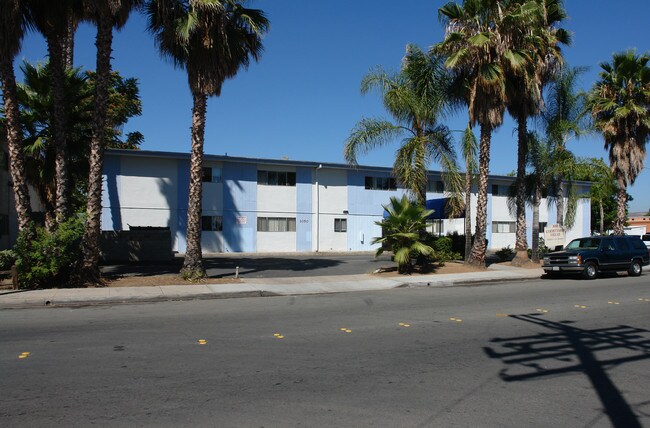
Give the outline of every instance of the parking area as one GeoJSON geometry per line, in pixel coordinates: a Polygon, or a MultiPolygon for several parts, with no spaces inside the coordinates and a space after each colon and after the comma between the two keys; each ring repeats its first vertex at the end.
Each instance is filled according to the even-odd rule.
{"type": "MultiPolygon", "coordinates": [[[[379,268],[394,265],[390,260],[390,255],[383,255],[378,258],[374,258],[374,253],[362,253],[340,254],[325,253],[269,254],[232,253],[228,254],[214,254],[204,255],[204,263],[208,276],[212,278],[234,278],[238,266],[240,276],[250,278],[306,277],[314,276],[351,275],[370,273],[379,268]]],[[[102,266],[102,273],[106,276],[138,276],[157,275],[178,273],[182,266],[183,256],[176,255],[172,261],[164,263],[140,263],[136,262],[119,264],[113,264],[102,266]]]]}

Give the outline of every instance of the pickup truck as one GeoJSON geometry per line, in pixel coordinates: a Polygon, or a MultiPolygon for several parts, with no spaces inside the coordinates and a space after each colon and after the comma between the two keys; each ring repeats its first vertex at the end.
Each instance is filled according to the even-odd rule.
{"type": "Polygon", "coordinates": [[[639,276],[642,272],[642,267],[650,263],[649,250],[639,236],[596,236],[576,239],[571,241],[563,250],[550,253],[544,256],[543,268],[548,277],[564,274],[580,274],[587,279],[595,279],[601,271],[627,271],[630,276],[639,276]]]}

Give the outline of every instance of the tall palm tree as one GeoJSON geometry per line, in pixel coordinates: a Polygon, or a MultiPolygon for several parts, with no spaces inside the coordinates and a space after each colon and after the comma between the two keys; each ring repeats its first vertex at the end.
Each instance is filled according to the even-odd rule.
{"type": "Polygon", "coordinates": [[[182,270],[183,277],[190,279],[200,279],[206,276],[202,259],[201,242],[202,164],[206,108],[208,96],[219,96],[224,81],[235,76],[241,67],[248,67],[252,59],[257,61],[263,49],[261,37],[269,29],[269,22],[262,11],[243,7],[244,0],[149,0],[147,4],[148,25],[162,54],[171,60],[175,66],[186,70],[193,101],[192,128],[192,141],[187,231],[187,248],[182,270]]]}
{"type": "Polygon", "coordinates": [[[526,234],[525,187],[523,183],[526,171],[527,129],[528,118],[539,114],[543,105],[543,86],[547,83],[552,72],[561,67],[563,60],[559,44],[569,45],[570,41],[569,32],[557,26],[567,16],[561,0],[525,0],[515,9],[516,19],[512,19],[507,31],[520,55],[527,60],[523,67],[506,67],[506,79],[507,107],[510,114],[517,122],[518,140],[517,182],[516,211],[516,241],[515,245],[516,255],[512,263],[521,264],[528,260],[526,234]]]}
{"type": "Polygon", "coordinates": [[[2,85],[2,95],[4,103],[4,113],[6,121],[6,134],[9,156],[9,170],[13,184],[13,188],[19,231],[26,230],[29,224],[31,213],[30,199],[26,180],[24,155],[22,149],[22,133],[20,123],[20,116],[16,81],[13,63],[14,59],[20,50],[24,32],[28,25],[28,11],[20,0],[0,0],[0,81],[2,85]]]}
{"type": "Polygon", "coordinates": [[[457,80],[464,82],[465,89],[464,100],[467,105],[470,123],[480,125],[479,168],[476,232],[471,254],[467,259],[468,263],[479,266],[485,266],[487,213],[487,195],[491,137],[492,131],[501,125],[506,106],[505,67],[516,69],[525,65],[526,59],[510,45],[511,38],[504,36],[511,20],[516,19],[516,14],[500,3],[490,0],[464,0],[461,6],[453,1],[439,9],[439,17],[446,25],[445,39],[432,49],[448,56],[445,64],[454,74],[457,80]]]}
{"type": "MultiPolygon", "coordinates": [[[[457,172],[454,147],[449,129],[439,121],[446,106],[447,75],[444,69],[442,57],[435,55],[427,55],[414,45],[408,45],[400,73],[389,74],[381,69],[374,70],[365,76],[361,85],[361,93],[365,94],[374,89],[380,90],[384,106],[395,122],[373,118],[364,118],[355,127],[346,141],[344,149],[344,157],[351,165],[357,165],[358,153],[366,153],[374,148],[391,143],[398,138],[402,138],[401,145],[397,152],[393,168],[394,174],[400,183],[410,191],[421,206],[425,206],[427,185],[427,168],[434,159],[441,164],[448,190],[459,189],[460,178],[457,172]]],[[[451,191],[455,196],[461,193],[451,191]]]]}
{"type": "Polygon", "coordinates": [[[471,193],[475,175],[478,168],[476,160],[478,149],[478,143],[469,123],[461,139],[461,149],[463,158],[465,162],[464,191],[465,203],[464,202],[465,214],[465,222],[464,226],[465,242],[465,260],[467,260],[470,254],[472,244],[471,233],[471,193]]]}
{"type": "Polygon", "coordinates": [[[576,91],[579,76],[587,69],[583,67],[565,67],[552,75],[550,84],[545,96],[546,101],[544,110],[539,117],[541,125],[552,148],[555,161],[550,166],[554,172],[554,190],[549,200],[555,204],[557,213],[557,223],[561,226],[572,227],[575,211],[572,206],[565,206],[565,194],[568,193],[570,205],[575,201],[575,187],[572,183],[575,179],[577,160],[573,154],[567,149],[567,144],[571,139],[580,137],[584,131],[586,125],[584,121],[585,97],[576,91]]]}
{"type": "Polygon", "coordinates": [[[46,39],[52,79],[53,97],[53,134],[56,150],[56,212],[58,221],[66,219],[70,212],[71,190],[69,177],[68,150],[65,131],[67,118],[67,113],[65,109],[65,71],[71,58],[67,53],[66,45],[70,39],[70,29],[69,25],[74,16],[80,13],[80,0],[25,0],[29,6],[32,24],[46,39]]]}
{"type": "Polygon", "coordinates": [[[81,281],[88,283],[97,283],[100,279],[99,262],[100,252],[99,241],[101,232],[102,190],[102,178],[104,155],[104,148],[108,145],[107,124],[107,107],[109,99],[109,88],[111,81],[111,60],[113,28],[121,28],[126,22],[131,12],[143,4],[143,0],[90,0],[85,2],[85,17],[93,22],[97,28],[96,45],[97,49],[94,109],[92,137],[90,146],[86,220],[82,243],[83,257],[81,272],[81,281]]]}
{"type": "Polygon", "coordinates": [[[601,63],[600,79],[595,83],[588,96],[588,107],[592,115],[595,127],[602,133],[605,141],[605,149],[609,150],[610,165],[618,185],[617,214],[613,232],[617,235],[623,235],[626,218],[627,185],[633,183],[643,168],[650,129],[650,69],[648,65],[650,54],[637,55],[632,49],[624,52],[614,54],[611,63],[601,63]]]}

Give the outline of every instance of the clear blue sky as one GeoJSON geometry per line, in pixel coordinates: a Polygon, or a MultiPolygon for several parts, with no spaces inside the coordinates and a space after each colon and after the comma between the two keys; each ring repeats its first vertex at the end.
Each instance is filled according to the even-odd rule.
{"type": "MultiPolygon", "coordinates": [[[[205,153],[236,156],[334,162],[344,163],[342,152],[345,139],[357,121],[363,117],[385,116],[378,95],[360,96],[359,86],[362,76],[377,65],[390,70],[398,70],[407,43],[413,43],[425,48],[439,42],[443,35],[443,28],[437,18],[437,9],[446,2],[435,0],[327,0],[256,0],[248,4],[266,12],[271,22],[271,30],[264,40],[265,51],[260,61],[224,85],[222,97],[209,100],[205,144],[205,153]]],[[[184,72],[161,59],[146,29],[144,17],[136,13],[114,39],[113,67],[126,77],[139,78],[144,114],[128,123],[126,131],[138,130],[146,136],[142,149],[187,152],[190,147],[191,100],[184,72]]],[[[633,47],[639,52],[650,51],[650,1],[565,0],[570,19],[564,24],[574,35],[573,45],[564,51],[570,65],[591,67],[581,80],[584,88],[590,87],[597,77],[599,63],[610,60],[613,52],[633,47]]],[[[493,137],[490,173],[505,174],[516,168],[516,147],[513,121],[507,119],[493,137]]],[[[83,24],[76,35],[75,65],[95,69],[94,28],[83,24]]],[[[647,167],[629,191],[634,196],[630,211],[650,210],[650,174],[647,167]]],[[[578,156],[607,157],[601,138],[595,135],[571,142],[569,146],[578,156]]],[[[46,56],[45,43],[38,34],[30,34],[25,40],[19,60],[38,61],[46,56]]],[[[360,158],[362,164],[391,166],[397,143],[360,158]]],[[[447,120],[451,129],[463,129],[467,119],[461,115],[447,120]]]]}

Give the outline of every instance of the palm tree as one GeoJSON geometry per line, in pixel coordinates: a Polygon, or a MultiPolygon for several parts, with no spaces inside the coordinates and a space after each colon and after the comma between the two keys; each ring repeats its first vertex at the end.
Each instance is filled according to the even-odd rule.
{"type": "Polygon", "coordinates": [[[89,171],[85,228],[82,242],[83,256],[83,262],[81,270],[81,281],[88,283],[96,283],[100,281],[99,260],[100,255],[99,240],[101,232],[102,190],[102,178],[104,155],[104,148],[108,145],[107,124],[107,107],[109,99],[109,88],[111,81],[111,68],[112,34],[113,28],[121,28],[126,22],[132,10],[142,5],[142,0],[93,0],[85,2],[86,12],[86,18],[92,21],[97,27],[96,45],[97,49],[97,56],[93,127],[89,158],[89,171]]]}
{"type": "Polygon", "coordinates": [[[61,221],[67,218],[70,212],[70,198],[71,192],[68,161],[69,155],[65,131],[67,119],[67,113],[65,109],[65,71],[71,58],[67,53],[66,43],[70,40],[70,22],[72,18],[80,13],[80,0],[26,0],[30,10],[31,23],[46,39],[52,78],[53,98],[53,121],[52,126],[56,152],[56,205],[57,221],[61,221]]]}
{"type": "MultiPolygon", "coordinates": [[[[401,146],[397,152],[393,168],[394,174],[400,183],[410,191],[421,205],[425,207],[427,183],[427,168],[433,160],[440,163],[444,172],[443,177],[449,190],[460,189],[460,178],[457,172],[454,149],[449,129],[438,122],[446,106],[447,79],[442,57],[435,55],[426,55],[416,46],[408,45],[400,73],[390,74],[378,69],[367,74],[362,81],[361,92],[365,94],[374,88],[381,92],[384,106],[395,122],[373,118],[364,118],[355,127],[346,141],[344,151],[344,157],[351,165],[356,165],[359,152],[366,153],[374,148],[388,144],[398,138],[402,138],[401,146]]],[[[459,191],[451,191],[452,195],[459,195],[459,191]]]]}
{"type": "Polygon", "coordinates": [[[192,141],[187,231],[187,248],[182,270],[183,278],[198,279],[206,276],[202,261],[201,244],[202,167],[205,119],[208,96],[219,96],[223,82],[228,78],[233,78],[241,67],[248,67],[252,59],[258,60],[263,49],[261,37],[269,29],[269,22],[262,11],[243,7],[243,0],[149,0],[147,8],[149,30],[154,36],[157,45],[163,55],[167,57],[178,67],[186,70],[193,99],[192,130],[192,141]]]}
{"type": "Polygon", "coordinates": [[[419,203],[413,203],[404,195],[401,199],[390,197],[390,204],[383,206],[388,215],[384,220],[374,223],[382,227],[383,233],[382,237],[373,238],[372,244],[383,244],[376,250],[376,257],[382,254],[385,248],[389,248],[393,252],[394,259],[398,266],[398,273],[409,273],[412,268],[412,260],[420,255],[425,256],[432,255],[435,250],[422,242],[421,232],[426,228],[427,219],[434,211],[427,210],[419,203]]]}
{"type": "Polygon", "coordinates": [[[585,127],[584,120],[585,99],[583,95],[577,93],[576,88],[579,76],[587,69],[583,67],[566,67],[552,75],[551,82],[545,97],[546,101],[544,110],[539,117],[541,125],[553,150],[555,161],[550,165],[554,172],[554,190],[550,199],[556,205],[557,215],[557,223],[561,226],[572,227],[575,210],[573,206],[565,207],[565,192],[569,195],[569,203],[575,202],[575,187],[572,183],[575,179],[577,161],[571,152],[567,150],[567,145],[570,140],[581,136],[585,127]]]}
{"type": "Polygon", "coordinates": [[[502,124],[506,104],[505,67],[516,69],[525,65],[526,59],[509,44],[512,38],[503,36],[511,21],[516,18],[516,13],[497,2],[486,0],[464,0],[461,6],[453,1],[439,9],[439,17],[446,25],[446,38],[432,49],[448,56],[445,64],[454,74],[457,81],[461,82],[465,89],[464,100],[468,107],[470,123],[480,125],[479,170],[477,205],[477,220],[475,238],[471,253],[467,260],[472,265],[485,266],[487,211],[487,194],[490,154],[491,132],[502,124]]]}
{"type": "Polygon", "coordinates": [[[557,26],[566,16],[561,0],[536,0],[523,2],[518,6],[517,19],[512,20],[513,25],[508,28],[508,34],[513,40],[520,56],[527,59],[523,67],[506,67],[506,92],[508,101],[507,106],[510,115],[517,121],[518,143],[516,214],[516,242],[515,247],[516,255],[512,263],[521,264],[528,260],[526,234],[525,188],[523,181],[525,176],[527,141],[527,118],[540,114],[543,105],[542,94],[544,85],[548,82],[551,72],[561,66],[563,61],[559,44],[569,45],[570,41],[569,33],[557,26]]]}
{"type": "Polygon", "coordinates": [[[464,202],[465,214],[465,222],[464,226],[465,240],[465,260],[467,260],[470,254],[472,245],[471,232],[471,195],[473,182],[473,178],[478,168],[476,160],[478,149],[477,141],[470,124],[468,124],[461,141],[461,149],[463,158],[465,162],[464,191],[465,203],[464,202]]]}
{"type": "Polygon", "coordinates": [[[646,149],[650,128],[650,69],[648,65],[650,54],[637,55],[632,49],[624,52],[614,54],[611,63],[601,63],[600,80],[595,83],[588,96],[588,107],[592,115],[595,127],[602,133],[605,141],[605,148],[609,150],[610,165],[618,185],[617,214],[613,232],[617,235],[623,235],[626,218],[627,185],[633,183],[643,168],[646,154],[646,149]]]}
{"type": "Polygon", "coordinates": [[[28,24],[28,11],[24,6],[24,2],[17,0],[0,0],[0,81],[2,85],[2,95],[4,103],[4,113],[6,121],[6,134],[9,156],[9,170],[13,184],[13,188],[19,231],[26,230],[29,225],[31,213],[30,199],[26,180],[24,156],[21,143],[22,137],[16,80],[13,65],[14,59],[20,50],[24,31],[28,24]]]}

